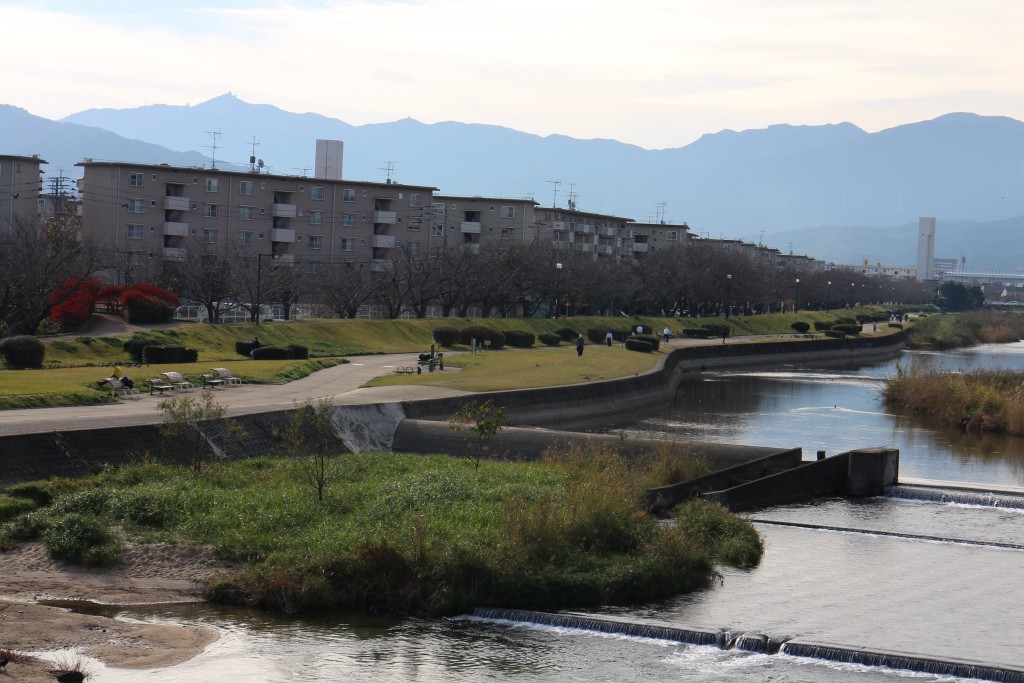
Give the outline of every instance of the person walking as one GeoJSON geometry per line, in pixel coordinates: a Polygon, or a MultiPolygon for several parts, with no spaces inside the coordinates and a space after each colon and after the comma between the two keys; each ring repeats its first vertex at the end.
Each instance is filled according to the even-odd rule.
{"type": "Polygon", "coordinates": [[[611,347],[612,346],[613,336],[612,330],[608,330],[605,338],[607,347],[611,347]]]}
{"type": "Polygon", "coordinates": [[[578,357],[582,357],[584,349],[585,342],[582,334],[579,334],[576,343],[576,349],[578,357]]]}
{"type": "Polygon", "coordinates": [[[663,331],[663,336],[665,345],[666,344],[668,344],[671,336],[671,334],[670,330],[668,326],[666,326],[663,331]]]}

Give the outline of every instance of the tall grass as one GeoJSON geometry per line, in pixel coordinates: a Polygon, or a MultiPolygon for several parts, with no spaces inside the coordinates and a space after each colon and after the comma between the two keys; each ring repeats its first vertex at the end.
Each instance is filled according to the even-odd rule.
{"type": "Polygon", "coordinates": [[[935,418],[944,423],[972,431],[988,431],[1019,435],[1024,434],[1024,373],[999,370],[982,370],[960,373],[937,371],[918,371],[915,367],[906,372],[900,367],[897,376],[887,381],[882,394],[886,401],[935,418]]]}
{"type": "Polygon", "coordinates": [[[983,343],[1008,343],[1018,341],[1024,337],[1024,314],[996,311],[976,311],[971,313],[932,315],[922,318],[915,319],[908,331],[908,344],[913,348],[924,348],[937,350],[968,347],[983,343]]]}
{"type": "Polygon", "coordinates": [[[208,588],[211,599],[291,612],[338,608],[385,610],[401,613],[452,614],[480,605],[552,608],[650,601],[706,585],[715,575],[716,560],[748,565],[761,553],[750,525],[721,511],[736,525],[724,534],[750,551],[729,556],[696,525],[683,523],[695,513],[684,513],[674,522],[657,521],[643,508],[646,488],[684,471],[704,471],[681,453],[630,457],[604,449],[576,449],[549,453],[541,463],[483,462],[478,469],[465,459],[377,453],[349,454],[329,459],[333,482],[318,502],[295,459],[259,458],[210,465],[200,474],[152,462],[111,469],[91,479],[43,484],[53,495],[52,504],[20,515],[0,527],[0,545],[48,535],[69,521],[98,520],[128,540],[140,538],[211,545],[219,557],[241,568],[223,573],[208,588]]]}

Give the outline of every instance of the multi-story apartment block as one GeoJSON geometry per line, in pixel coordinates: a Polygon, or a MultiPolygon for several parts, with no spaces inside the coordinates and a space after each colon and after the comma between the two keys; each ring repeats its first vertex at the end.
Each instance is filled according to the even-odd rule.
{"type": "Polygon", "coordinates": [[[30,156],[0,155],[0,236],[10,234],[18,225],[35,226],[39,221],[39,209],[38,200],[41,193],[41,164],[48,163],[36,155],[30,156]]]}
{"type": "Polygon", "coordinates": [[[279,266],[300,263],[312,271],[325,262],[350,261],[385,263],[402,249],[414,254],[426,251],[434,191],[432,187],[265,174],[197,168],[85,160],[81,165],[85,171],[79,183],[83,202],[83,234],[137,264],[142,259],[186,259],[191,245],[231,248],[244,257],[270,256],[279,266]]]}
{"type": "Polygon", "coordinates": [[[434,201],[430,248],[436,253],[439,249],[459,245],[472,249],[479,249],[481,244],[488,244],[497,246],[526,245],[537,243],[540,239],[540,231],[535,219],[535,208],[538,203],[531,199],[520,199],[434,195],[434,201]]]}
{"type": "Polygon", "coordinates": [[[650,252],[687,246],[694,237],[689,231],[689,226],[685,223],[678,225],[661,223],[630,223],[631,238],[629,246],[635,258],[642,258],[650,252]]]}
{"type": "Polygon", "coordinates": [[[575,209],[549,208],[537,208],[535,213],[538,235],[550,235],[551,245],[556,251],[589,254],[597,258],[602,257],[619,259],[624,257],[629,259],[632,255],[629,229],[633,223],[632,219],[622,217],[586,212],[575,209]]]}

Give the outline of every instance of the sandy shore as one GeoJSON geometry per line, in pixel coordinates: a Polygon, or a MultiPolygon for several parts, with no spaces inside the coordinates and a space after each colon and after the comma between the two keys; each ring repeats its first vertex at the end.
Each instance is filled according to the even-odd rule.
{"type": "MultiPolygon", "coordinates": [[[[115,568],[102,570],[71,567],[54,562],[47,557],[40,542],[22,544],[0,554],[0,649],[20,651],[43,651],[73,648],[110,666],[128,668],[157,668],[183,662],[197,655],[219,637],[216,630],[204,627],[136,624],[103,617],[70,613],[63,609],[36,604],[40,600],[56,599],[87,600],[111,604],[180,602],[202,600],[202,586],[219,568],[207,551],[160,544],[129,546],[125,551],[123,564],[115,568]]],[[[12,660],[3,676],[13,681],[54,681],[54,676],[45,672],[51,666],[39,661],[20,662],[12,660]]]]}

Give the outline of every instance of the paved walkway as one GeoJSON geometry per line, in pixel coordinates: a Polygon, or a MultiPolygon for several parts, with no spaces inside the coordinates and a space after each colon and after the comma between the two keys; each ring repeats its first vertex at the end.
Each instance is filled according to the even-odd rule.
{"type": "MultiPolygon", "coordinates": [[[[279,385],[252,384],[214,389],[218,402],[225,405],[228,416],[283,410],[307,399],[333,398],[336,405],[360,405],[452,396],[466,393],[461,391],[437,387],[406,385],[368,388],[359,388],[372,378],[391,373],[396,366],[415,366],[418,358],[416,353],[351,357],[349,363],[318,371],[307,377],[279,385]]],[[[143,393],[140,398],[119,400],[114,404],[86,406],[0,410],[0,436],[8,435],[84,429],[100,426],[109,427],[154,424],[163,421],[163,414],[156,408],[161,396],[143,393]]]]}

